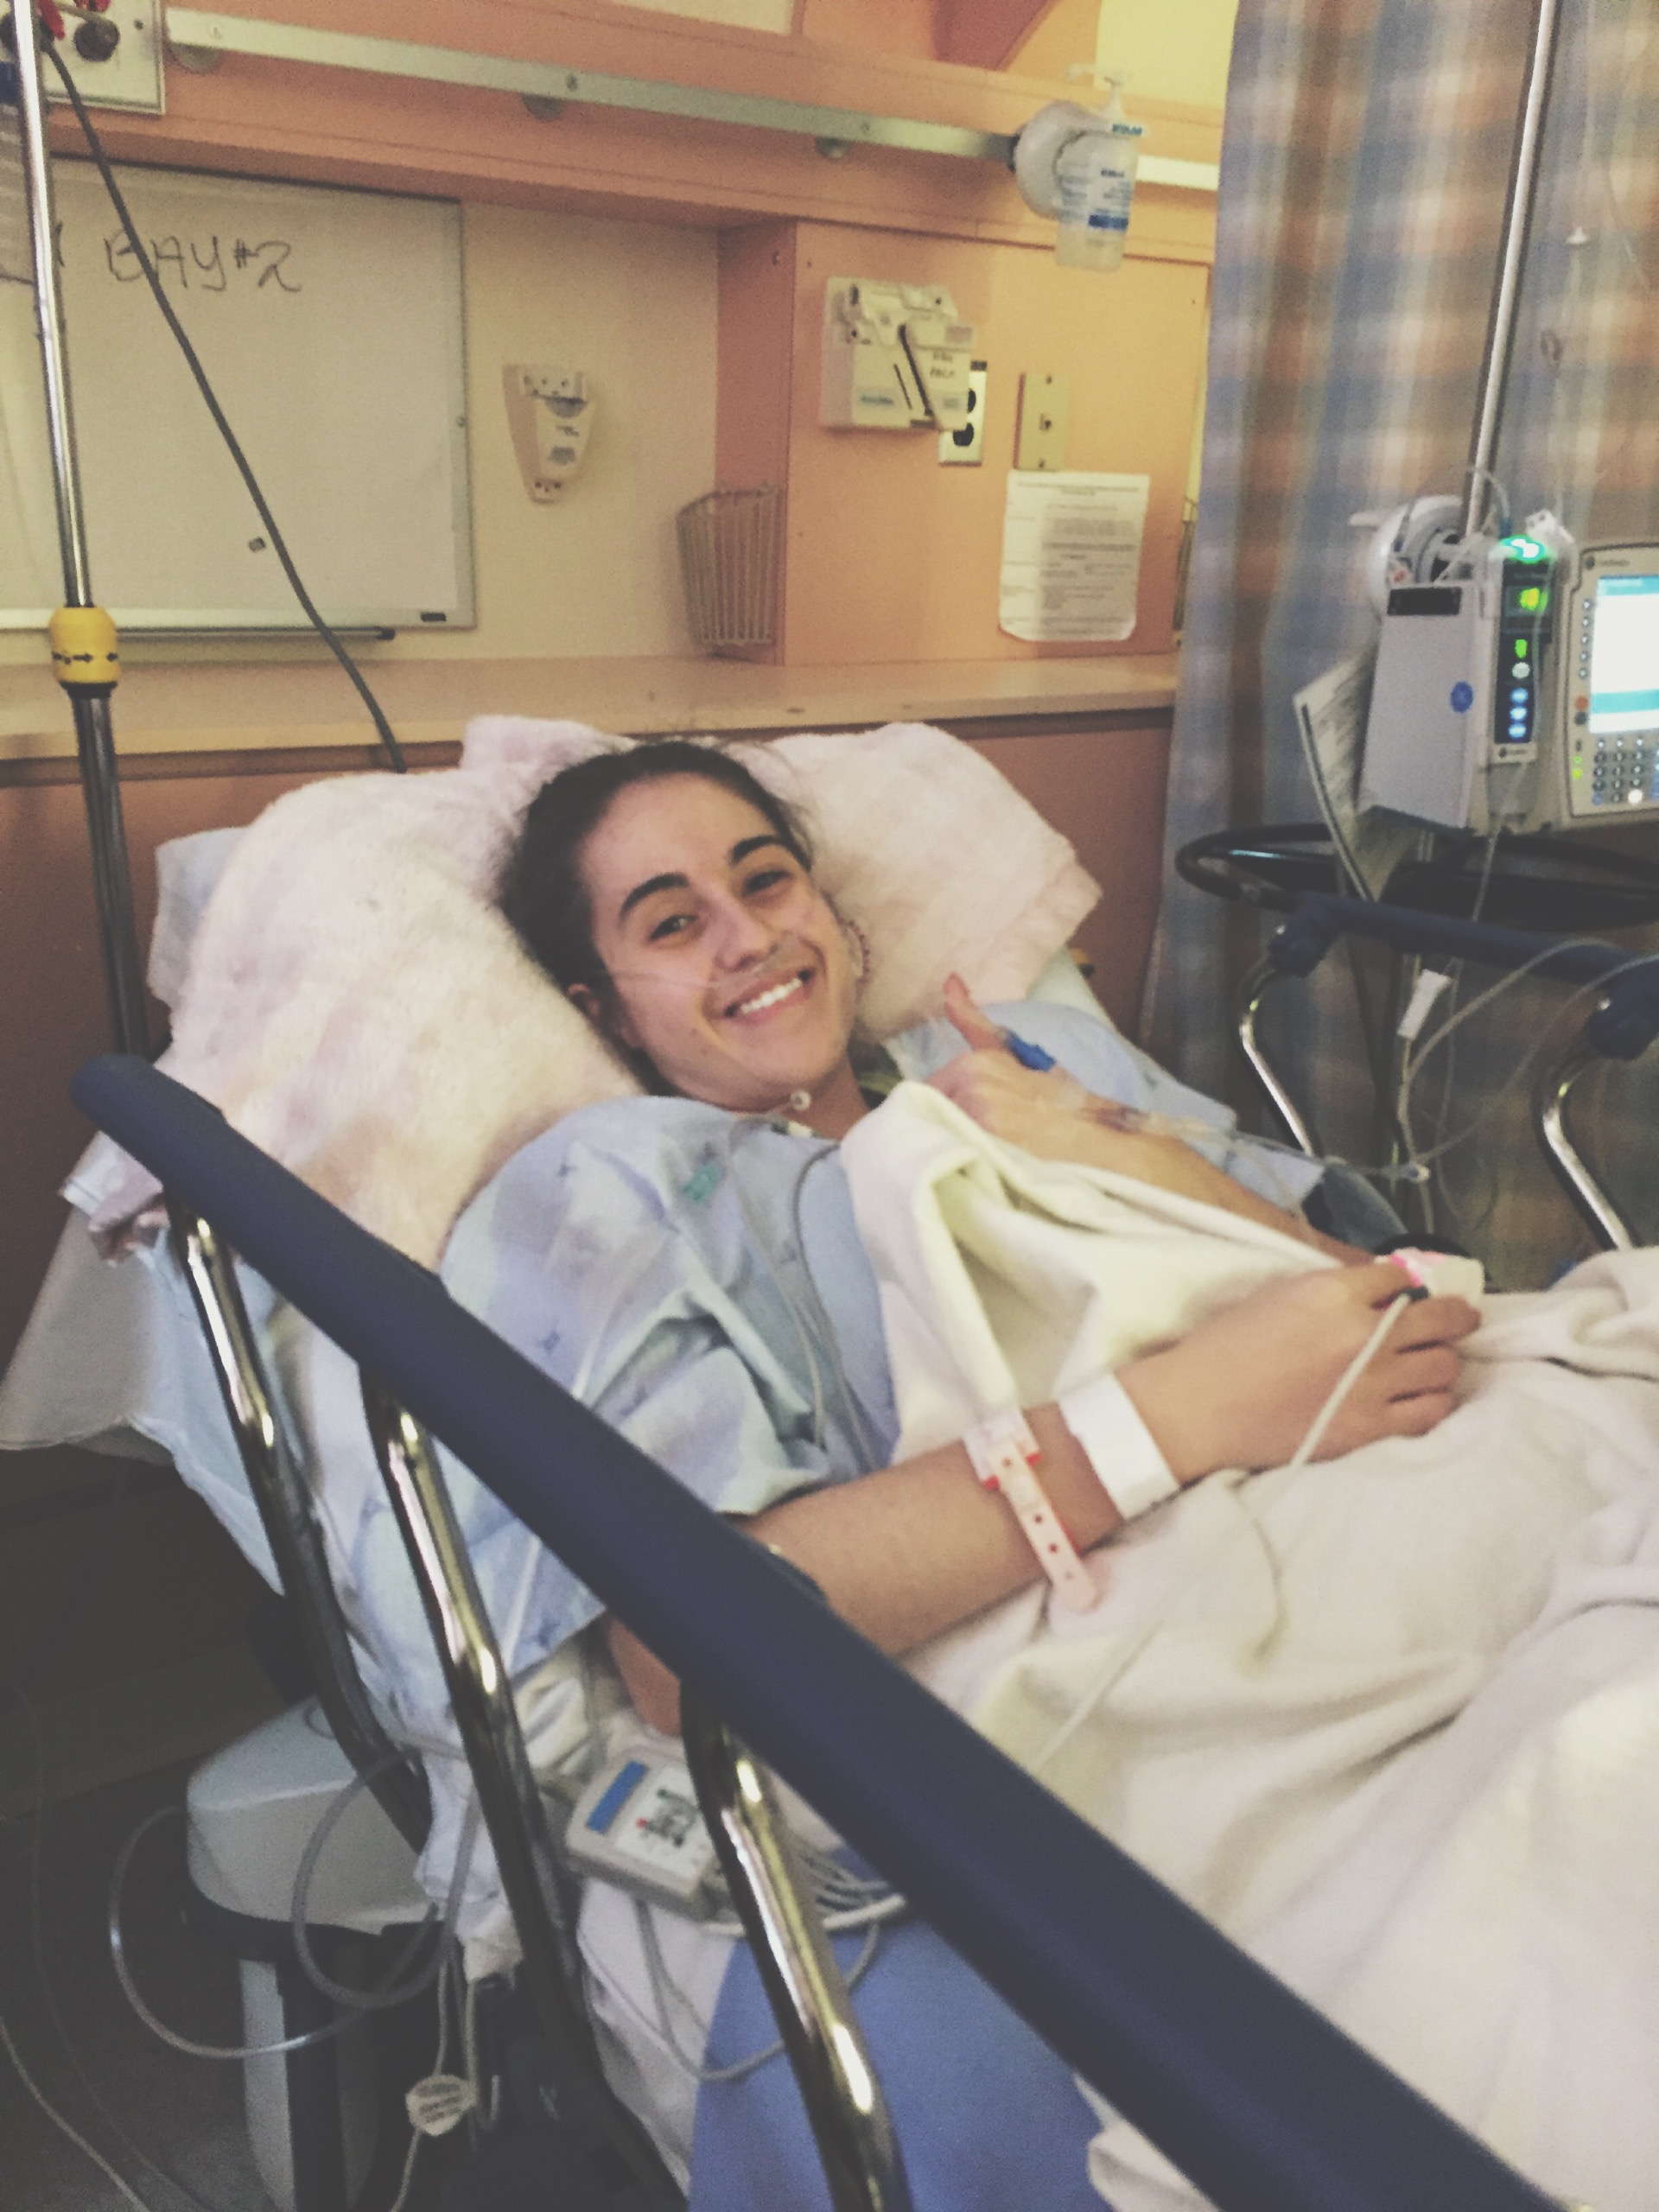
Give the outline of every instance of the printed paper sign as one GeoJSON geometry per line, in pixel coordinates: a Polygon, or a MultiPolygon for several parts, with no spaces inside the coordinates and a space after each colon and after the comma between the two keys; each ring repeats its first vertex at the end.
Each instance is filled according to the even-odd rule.
{"type": "Polygon", "coordinates": [[[999,621],[1004,632],[1027,641],[1116,642],[1129,639],[1135,629],[1141,554],[1149,486],[1147,475],[1071,472],[1014,471],[1008,475],[1002,548],[999,621]]]}

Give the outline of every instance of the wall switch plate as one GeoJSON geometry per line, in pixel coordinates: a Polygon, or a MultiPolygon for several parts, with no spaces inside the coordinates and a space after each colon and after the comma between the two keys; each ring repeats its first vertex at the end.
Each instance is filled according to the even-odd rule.
{"type": "MultiPolygon", "coordinates": [[[[106,20],[119,34],[117,46],[106,60],[87,60],[76,45],[77,34],[88,28],[73,18],[58,50],[87,106],[160,114],[165,111],[160,0],[111,0],[106,20]]],[[[42,80],[50,100],[67,105],[54,70],[43,64],[42,80]]],[[[88,30],[88,42],[97,34],[88,30]]]]}
{"type": "Polygon", "coordinates": [[[968,379],[967,421],[962,427],[940,433],[938,456],[942,466],[979,466],[983,461],[986,391],[988,368],[984,361],[975,360],[970,365],[968,379]]]}
{"type": "Polygon", "coordinates": [[[1028,372],[1021,375],[1015,468],[1031,471],[1061,471],[1065,468],[1070,404],[1070,378],[1046,372],[1028,372]]]}

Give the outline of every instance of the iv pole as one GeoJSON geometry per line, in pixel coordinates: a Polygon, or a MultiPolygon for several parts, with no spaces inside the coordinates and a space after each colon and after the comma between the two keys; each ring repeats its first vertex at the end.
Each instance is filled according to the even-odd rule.
{"type": "Polygon", "coordinates": [[[1512,155],[1500,248],[1471,435],[1459,534],[1465,542],[1478,531],[1491,488],[1538,176],[1560,22],[1560,0],[1535,0],[1529,58],[1512,155]]]}
{"type": "Polygon", "coordinates": [[[54,675],[69,699],[76,729],[79,761],[90,839],[97,907],[113,1034],[118,1050],[141,1054],[148,1051],[142,974],[110,703],[120,671],[115,624],[92,598],[55,251],[56,236],[40,64],[41,30],[35,0],[11,0],[25,182],[65,598],[50,623],[54,675]]]}

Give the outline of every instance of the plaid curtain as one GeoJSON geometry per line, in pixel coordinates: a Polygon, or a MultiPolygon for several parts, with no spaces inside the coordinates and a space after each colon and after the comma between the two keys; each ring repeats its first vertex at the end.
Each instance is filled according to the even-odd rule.
{"type": "MultiPolygon", "coordinates": [[[[1368,537],[1348,518],[1425,493],[1461,489],[1531,16],[1526,0],[1240,0],[1223,151],[1207,419],[1175,734],[1169,820],[1170,853],[1204,830],[1318,818],[1292,716],[1294,692],[1376,635],[1361,577],[1368,537]]],[[[1659,537],[1659,410],[1652,363],[1659,329],[1659,11],[1650,0],[1567,0],[1497,470],[1515,522],[1548,503],[1580,537],[1659,537]]],[[[1532,1147],[1522,1058],[1560,1007],[1564,991],[1522,982],[1465,1024],[1426,1071],[1416,1101],[1420,1143],[1484,1121],[1437,1169],[1438,1224],[1464,1234],[1503,1283],[1537,1282],[1589,1244],[1532,1147]]],[[[1154,960],[1147,1042],[1182,1075],[1255,1112],[1254,1091],[1230,1045],[1236,986],[1263,942],[1262,920],[1172,880],[1154,960]]],[[[1281,986],[1262,1031],[1331,1148],[1366,1165],[1381,1142],[1349,965],[1333,955],[1311,984],[1281,986]]],[[[1644,1068],[1611,1075],[1582,1126],[1611,1193],[1659,1238],[1659,1209],[1639,1154],[1659,1091],[1644,1068]]],[[[1492,978],[1471,970],[1463,998],[1492,978]]]]}

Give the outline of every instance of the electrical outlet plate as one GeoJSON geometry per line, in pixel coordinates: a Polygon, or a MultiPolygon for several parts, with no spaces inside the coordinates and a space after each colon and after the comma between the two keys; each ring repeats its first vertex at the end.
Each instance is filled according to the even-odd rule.
{"type": "Polygon", "coordinates": [[[938,460],[942,466],[979,466],[983,462],[985,411],[988,365],[983,360],[971,362],[968,379],[968,417],[963,427],[941,432],[938,443],[938,460]]]}
{"type": "Polygon", "coordinates": [[[1065,468],[1071,391],[1071,378],[1047,372],[1028,372],[1021,376],[1015,468],[1028,471],[1062,471],[1065,468]]]}
{"type": "MultiPolygon", "coordinates": [[[[88,60],[75,48],[74,38],[77,25],[72,18],[68,34],[58,48],[79,92],[89,107],[159,114],[166,111],[160,0],[111,0],[107,16],[121,35],[113,54],[105,60],[88,60]]],[[[49,99],[67,105],[54,72],[46,66],[42,79],[49,99]]]]}

